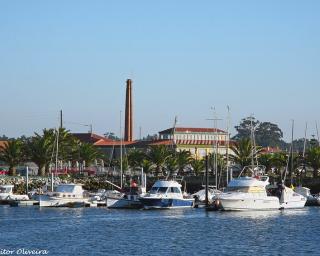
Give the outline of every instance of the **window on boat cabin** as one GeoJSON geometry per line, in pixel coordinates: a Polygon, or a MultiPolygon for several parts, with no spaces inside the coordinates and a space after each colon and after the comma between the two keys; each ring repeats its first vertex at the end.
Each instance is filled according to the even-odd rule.
{"type": "Polygon", "coordinates": [[[240,186],[242,187],[238,186],[240,187],[227,187],[225,191],[226,192],[243,192],[247,193],[248,192],[250,187],[246,186],[240,186]]]}
{"type": "Polygon", "coordinates": [[[177,187],[171,187],[170,189],[169,187],[169,192],[172,193],[180,193],[180,189],[177,187]]]}
{"type": "Polygon", "coordinates": [[[7,191],[7,188],[2,188],[4,187],[0,188],[0,193],[8,193],[10,191],[7,191]]]}
{"type": "Polygon", "coordinates": [[[150,191],[150,193],[157,193],[157,192],[159,188],[157,187],[152,187],[150,191]]]}
{"type": "Polygon", "coordinates": [[[169,187],[160,187],[158,191],[158,193],[163,194],[165,194],[167,192],[168,188],[169,187]]]}

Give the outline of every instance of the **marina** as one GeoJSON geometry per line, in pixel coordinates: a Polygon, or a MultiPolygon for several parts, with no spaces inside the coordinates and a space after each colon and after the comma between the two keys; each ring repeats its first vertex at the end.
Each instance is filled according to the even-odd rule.
{"type": "Polygon", "coordinates": [[[2,234],[0,242],[0,248],[15,250],[22,248],[28,249],[47,250],[52,255],[207,255],[209,251],[219,255],[278,255],[283,253],[290,255],[318,255],[318,246],[316,242],[320,234],[318,227],[320,207],[306,207],[299,210],[239,212],[207,212],[200,208],[196,209],[189,208],[164,211],[127,210],[112,210],[105,208],[53,208],[23,207],[13,208],[9,206],[0,206],[0,229],[2,234]],[[306,238],[301,240],[301,233],[306,238]]]}
{"type": "Polygon", "coordinates": [[[22,1],[0,1],[0,86],[1,90],[0,133],[0,255],[100,256],[190,256],[197,255],[230,256],[319,255],[320,221],[320,140],[319,124],[320,66],[320,1],[285,0],[281,1],[127,1],[22,1]]]}

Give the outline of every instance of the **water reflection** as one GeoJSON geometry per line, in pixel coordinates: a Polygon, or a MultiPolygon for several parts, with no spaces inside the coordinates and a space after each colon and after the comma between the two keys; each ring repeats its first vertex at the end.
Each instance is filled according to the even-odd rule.
{"type": "Polygon", "coordinates": [[[259,219],[267,219],[279,217],[281,215],[281,211],[277,210],[272,210],[268,211],[241,211],[223,212],[228,215],[228,217],[238,218],[242,218],[259,219]]]}

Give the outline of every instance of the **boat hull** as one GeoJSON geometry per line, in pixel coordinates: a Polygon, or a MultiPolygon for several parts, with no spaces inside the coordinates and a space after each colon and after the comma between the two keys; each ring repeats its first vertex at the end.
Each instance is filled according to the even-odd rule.
{"type": "Polygon", "coordinates": [[[280,209],[293,209],[304,208],[305,205],[307,200],[305,198],[301,198],[301,200],[292,201],[292,200],[290,201],[281,203],[280,207],[282,208],[280,209]]]}
{"type": "Polygon", "coordinates": [[[107,207],[111,209],[139,209],[143,208],[143,207],[142,203],[138,200],[133,200],[121,198],[121,199],[108,198],[106,199],[107,203],[107,207]]]}
{"type": "Polygon", "coordinates": [[[247,197],[243,196],[238,197],[234,195],[225,195],[227,196],[222,196],[219,198],[219,202],[223,210],[230,211],[242,211],[263,210],[276,210],[280,209],[280,205],[279,200],[277,197],[273,197],[269,196],[262,198],[247,197]]]}
{"type": "Polygon", "coordinates": [[[42,207],[82,207],[89,203],[89,201],[88,199],[80,198],[61,198],[44,196],[40,196],[39,199],[39,206],[42,207]]]}
{"type": "Polygon", "coordinates": [[[181,208],[188,208],[193,207],[194,203],[194,199],[177,199],[159,198],[141,198],[139,199],[143,205],[144,208],[147,209],[162,209],[181,208]]]}

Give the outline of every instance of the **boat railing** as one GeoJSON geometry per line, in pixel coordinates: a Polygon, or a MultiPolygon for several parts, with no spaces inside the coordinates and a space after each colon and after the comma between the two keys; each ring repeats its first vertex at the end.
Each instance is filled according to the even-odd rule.
{"type": "Polygon", "coordinates": [[[238,177],[242,177],[244,175],[251,177],[260,176],[264,176],[265,174],[266,167],[263,165],[257,165],[255,166],[244,166],[238,177]],[[250,175],[246,175],[246,174],[248,171],[250,175]]]}

